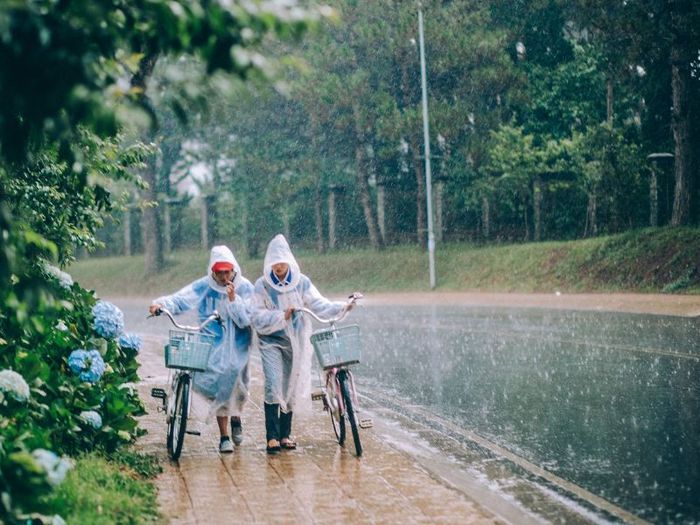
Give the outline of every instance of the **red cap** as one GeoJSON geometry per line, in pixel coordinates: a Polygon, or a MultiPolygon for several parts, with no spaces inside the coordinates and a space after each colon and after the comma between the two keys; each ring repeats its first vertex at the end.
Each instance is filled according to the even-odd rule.
{"type": "Polygon", "coordinates": [[[217,272],[229,270],[233,270],[234,269],[234,265],[230,262],[220,261],[221,262],[217,262],[212,265],[212,270],[213,272],[217,272]]]}

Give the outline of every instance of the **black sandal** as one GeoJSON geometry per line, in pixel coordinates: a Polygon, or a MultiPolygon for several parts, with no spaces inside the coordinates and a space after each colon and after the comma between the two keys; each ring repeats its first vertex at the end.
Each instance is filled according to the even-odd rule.
{"type": "Polygon", "coordinates": [[[277,454],[281,451],[281,447],[278,440],[269,440],[266,447],[266,451],[267,453],[272,455],[277,454]],[[276,445],[270,445],[270,442],[274,442],[278,444],[276,445]]]}
{"type": "Polygon", "coordinates": [[[280,443],[281,448],[284,449],[289,450],[293,450],[297,448],[297,443],[289,438],[283,438],[280,443]]]}

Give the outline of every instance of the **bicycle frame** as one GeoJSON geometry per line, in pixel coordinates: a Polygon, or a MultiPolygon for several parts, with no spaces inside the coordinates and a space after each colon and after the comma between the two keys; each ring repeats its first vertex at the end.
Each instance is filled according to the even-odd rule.
{"type": "MultiPolygon", "coordinates": [[[[357,407],[359,407],[359,403],[355,387],[354,377],[349,367],[344,366],[342,367],[334,367],[324,371],[326,380],[325,383],[327,389],[332,383],[335,392],[340,392],[340,384],[338,380],[338,374],[341,370],[345,371],[349,380],[349,389],[352,397],[351,399],[353,404],[357,407]]],[[[345,404],[341,396],[338,396],[339,407],[341,412],[345,413],[345,404]]]]}
{"type": "MultiPolygon", "coordinates": [[[[168,377],[168,392],[160,388],[152,388],[151,396],[162,399],[162,406],[158,409],[166,412],[167,435],[166,440],[169,455],[173,460],[177,460],[181,453],[185,434],[192,434],[199,435],[199,432],[187,431],[187,426],[192,404],[191,390],[195,375],[195,369],[186,368],[171,368],[168,377]]],[[[215,311],[198,326],[182,325],[176,322],[171,313],[166,309],[162,308],[148,317],[164,313],[175,327],[186,332],[201,333],[212,321],[220,321],[219,313],[215,311]]],[[[185,367],[184,363],[180,362],[180,366],[185,367]]]]}
{"type": "MultiPolygon", "coordinates": [[[[358,428],[368,428],[372,426],[371,419],[360,420],[357,416],[357,411],[359,404],[353,375],[348,365],[331,366],[323,370],[325,379],[322,392],[312,395],[312,399],[322,399],[324,410],[329,412],[332,420],[334,430],[339,444],[343,447],[345,439],[345,423],[346,417],[350,424],[356,453],[358,457],[362,455],[362,448],[358,428]]],[[[309,315],[320,323],[329,324],[331,329],[335,329],[335,323],[341,321],[349,311],[349,306],[362,297],[358,292],[350,296],[347,305],[339,315],[331,319],[323,319],[307,308],[295,309],[309,315]]]]}

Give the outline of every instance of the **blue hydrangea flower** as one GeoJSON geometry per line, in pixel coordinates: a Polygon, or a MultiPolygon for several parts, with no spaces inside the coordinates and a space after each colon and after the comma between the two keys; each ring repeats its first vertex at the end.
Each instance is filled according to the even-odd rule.
{"type": "Polygon", "coordinates": [[[122,312],[118,307],[111,303],[106,301],[100,301],[92,308],[92,313],[94,317],[94,321],[93,325],[96,332],[102,337],[106,339],[114,338],[123,332],[124,326],[124,317],[122,312]]]}
{"type": "Polygon", "coordinates": [[[137,334],[130,333],[132,334],[122,334],[118,340],[118,344],[123,348],[127,348],[132,349],[139,353],[142,345],[142,338],[137,334]]]}
{"type": "Polygon", "coordinates": [[[54,487],[58,486],[64,479],[67,473],[73,466],[73,462],[67,458],[60,458],[52,451],[44,449],[37,449],[32,452],[32,457],[43,471],[46,473],[48,483],[54,487]]]}
{"type": "Polygon", "coordinates": [[[88,411],[82,411],[79,416],[82,420],[94,429],[98,429],[102,427],[103,422],[100,414],[95,411],[92,410],[88,411]]]}
{"type": "Polygon", "coordinates": [[[12,370],[7,369],[0,371],[0,390],[11,396],[16,400],[22,402],[28,401],[30,394],[30,390],[28,385],[22,375],[12,370]]]}
{"type": "Polygon", "coordinates": [[[91,350],[77,349],[72,352],[68,359],[68,365],[75,374],[79,374],[79,378],[83,381],[92,383],[96,383],[101,377],[105,370],[105,364],[100,353],[96,350],[91,350]]]}

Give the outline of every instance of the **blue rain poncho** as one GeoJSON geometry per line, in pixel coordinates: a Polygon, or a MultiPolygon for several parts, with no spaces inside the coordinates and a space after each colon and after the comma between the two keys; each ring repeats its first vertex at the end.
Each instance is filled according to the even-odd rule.
{"type": "Polygon", "coordinates": [[[248,364],[253,333],[250,324],[249,304],[253,296],[253,286],[242,274],[241,270],[231,251],[225,246],[214,246],[211,251],[207,275],[195,281],[174,294],[156,299],[153,304],[160,304],[172,313],[177,314],[196,308],[200,324],[215,310],[219,311],[223,324],[211,323],[205,329],[212,337],[213,349],[210,355],[206,371],[195,373],[194,389],[212,402],[210,413],[214,412],[218,416],[240,416],[244,404],[248,396],[249,377],[248,364]],[[220,286],[211,275],[211,268],[215,262],[232,262],[236,274],[234,279],[235,297],[233,302],[229,301],[225,287],[220,286]]]}
{"type": "Polygon", "coordinates": [[[285,238],[280,234],[273,238],[268,246],[264,261],[263,276],[256,281],[252,318],[252,322],[259,338],[259,344],[265,376],[265,403],[279,403],[282,411],[304,411],[310,409],[311,359],[313,351],[310,341],[311,323],[307,316],[301,312],[294,312],[288,322],[284,317],[285,310],[290,307],[306,307],[322,318],[336,317],[343,309],[346,303],[331,301],[322,296],[307,276],[302,274],[285,238]],[[289,272],[282,282],[272,273],[272,265],[282,262],[289,264],[289,272]]]}

